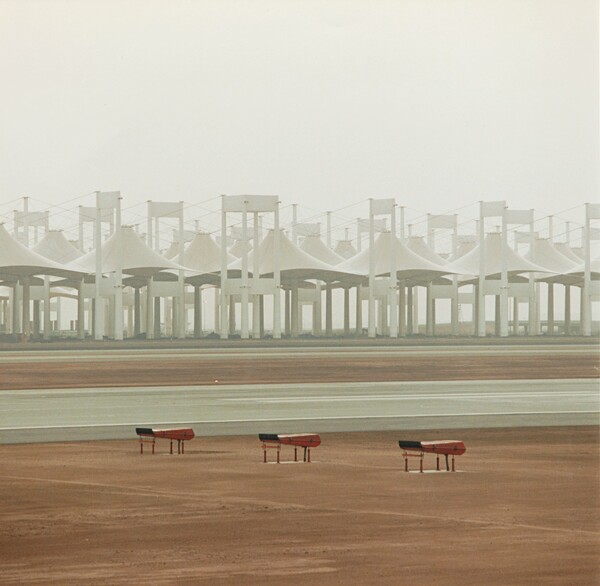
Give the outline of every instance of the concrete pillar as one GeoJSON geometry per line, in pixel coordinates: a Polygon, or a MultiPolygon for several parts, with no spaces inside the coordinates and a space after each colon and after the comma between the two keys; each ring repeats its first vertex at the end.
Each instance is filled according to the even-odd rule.
{"type": "Polygon", "coordinates": [[[290,294],[291,294],[291,337],[296,339],[299,335],[299,292],[298,283],[293,283],[290,294]]]}
{"type": "Polygon", "coordinates": [[[146,339],[154,339],[154,303],[152,289],[152,284],[153,280],[152,277],[148,277],[146,287],[146,339]]]}
{"type": "Polygon", "coordinates": [[[331,283],[326,283],[326,306],[325,310],[326,316],[326,336],[330,338],[333,334],[332,315],[332,294],[333,288],[331,283]]]}
{"type": "Polygon", "coordinates": [[[564,319],[565,335],[571,335],[571,288],[569,285],[565,285],[564,310],[564,319]]]}
{"type": "Polygon", "coordinates": [[[84,286],[84,279],[82,278],[79,282],[78,287],[77,310],[77,339],[82,340],[85,338],[85,309],[84,286]]]}
{"type": "Polygon", "coordinates": [[[547,335],[555,335],[554,310],[554,283],[548,283],[547,286],[548,287],[547,292],[547,335]]]}
{"type": "Polygon", "coordinates": [[[33,303],[33,336],[39,337],[40,333],[40,301],[36,299],[33,303]]]}
{"type": "Polygon", "coordinates": [[[322,336],[322,294],[321,285],[319,281],[316,288],[316,299],[313,305],[313,335],[318,336],[322,336]]]}
{"type": "Polygon", "coordinates": [[[236,305],[234,296],[233,294],[228,296],[229,304],[229,335],[233,335],[236,330],[236,312],[235,314],[236,305]]]}
{"type": "Polygon", "coordinates": [[[291,306],[292,302],[292,293],[290,289],[284,289],[283,310],[284,316],[283,323],[283,327],[286,336],[290,336],[292,332],[292,310],[291,306]]]}
{"type": "Polygon", "coordinates": [[[459,305],[458,282],[457,277],[455,274],[453,277],[452,293],[451,302],[451,334],[454,336],[458,336],[460,332],[459,327],[459,305]]]}
{"type": "Polygon", "coordinates": [[[202,294],[201,289],[199,285],[195,285],[194,288],[194,338],[200,338],[202,334],[202,294]]]}
{"type": "Polygon", "coordinates": [[[406,288],[402,282],[399,287],[398,310],[398,331],[399,337],[406,337],[406,288]]]}
{"type": "Polygon", "coordinates": [[[350,291],[349,287],[344,287],[344,335],[349,337],[350,331],[350,291]]]}
{"type": "Polygon", "coordinates": [[[431,282],[426,287],[426,335],[430,337],[434,335],[434,328],[433,324],[434,322],[433,311],[434,302],[431,287],[431,282]]]}
{"type": "Polygon", "coordinates": [[[22,306],[23,310],[23,333],[27,341],[31,334],[30,309],[30,279],[28,276],[22,278],[23,302],[22,306]]]}
{"type": "Polygon", "coordinates": [[[494,295],[495,303],[495,336],[500,337],[502,333],[502,322],[503,318],[502,307],[502,299],[501,295],[494,295]]]}
{"type": "Polygon", "coordinates": [[[408,286],[407,289],[407,335],[414,335],[414,313],[413,309],[414,305],[414,298],[413,300],[414,293],[413,286],[408,286]]]}
{"type": "Polygon", "coordinates": [[[154,338],[158,340],[161,336],[161,297],[154,297],[154,317],[153,321],[154,329],[154,338]]]}
{"type": "Polygon", "coordinates": [[[139,287],[135,287],[134,290],[134,337],[138,337],[141,332],[141,314],[142,316],[141,307],[141,293],[139,287]]]}
{"type": "Polygon", "coordinates": [[[361,288],[360,284],[356,286],[356,333],[358,336],[362,336],[362,307],[361,288]]]}
{"type": "Polygon", "coordinates": [[[260,330],[259,335],[260,333],[260,338],[264,338],[265,334],[264,313],[264,295],[260,295],[259,298],[259,314],[260,330]]]}

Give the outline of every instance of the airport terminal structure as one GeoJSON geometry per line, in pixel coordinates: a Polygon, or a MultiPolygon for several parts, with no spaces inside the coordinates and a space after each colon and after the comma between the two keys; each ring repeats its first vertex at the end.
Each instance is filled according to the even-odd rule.
{"type": "MultiPolygon", "coordinates": [[[[405,209],[392,199],[365,199],[365,215],[333,226],[331,212],[324,213],[325,222],[298,221],[297,205],[291,205],[291,221],[282,222],[278,195],[223,195],[215,199],[221,224],[207,228],[204,214],[182,202],[147,201],[146,209],[130,224],[120,191],[89,193],[89,206],[79,205],[70,208],[71,236],[76,225],[79,238],[71,239],[54,225],[55,210],[31,211],[29,197],[0,227],[0,334],[5,340],[26,341],[65,337],[98,340],[217,337],[222,338],[374,337],[399,338],[410,336],[531,336],[548,335],[589,336],[597,334],[598,321],[593,319],[595,304],[600,298],[600,258],[596,246],[600,238],[600,204],[580,205],[580,223],[562,222],[552,216],[536,218],[534,210],[511,210],[504,201],[478,202],[478,215],[466,218],[457,213],[423,215],[418,226],[405,222],[405,209]],[[343,237],[333,242],[343,228],[343,237]]],[[[59,218],[64,226],[64,210],[59,218]]]]}

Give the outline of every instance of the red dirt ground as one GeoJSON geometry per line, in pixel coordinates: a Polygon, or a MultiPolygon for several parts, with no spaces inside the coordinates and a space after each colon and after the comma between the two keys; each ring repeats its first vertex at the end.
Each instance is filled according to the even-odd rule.
{"type": "MultiPolygon", "coordinates": [[[[200,437],[188,444],[185,456],[169,456],[164,441],[155,456],[141,455],[132,428],[132,441],[0,446],[0,584],[140,584],[339,584],[475,585],[556,584],[600,584],[599,431],[594,427],[343,434],[325,434],[311,464],[264,464],[257,437],[200,437]],[[465,440],[469,451],[457,460],[459,473],[405,474],[398,439],[444,439],[448,437],[465,440]]],[[[273,382],[496,379],[598,377],[598,356],[587,354],[562,356],[382,357],[355,360],[302,358],[269,360],[268,369],[261,359],[208,361],[184,359],[152,362],[100,362],[2,363],[1,389],[134,385],[205,384],[217,378],[224,384],[273,382]]]]}
{"type": "MultiPolygon", "coordinates": [[[[199,437],[187,444],[185,456],[168,455],[168,442],[157,443],[157,455],[140,454],[135,436],[129,441],[0,446],[0,584],[217,584],[221,585],[338,584],[474,585],[596,585],[600,583],[599,433],[596,427],[556,428],[473,430],[445,432],[383,432],[323,435],[323,445],[313,451],[313,464],[263,464],[258,437],[199,437]],[[468,452],[456,460],[459,473],[405,474],[398,439],[449,439],[464,439],[468,452]]],[[[426,466],[435,463],[432,455],[426,457],[426,466]]]]}
{"type": "Polygon", "coordinates": [[[428,357],[402,356],[384,356],[354,357],[350,355],[333,356],[325,355],[321,358],[298,356],[292,358],[275,356],[264,359],[255,356],[224,358],[219,360],[180,358],[174,357],[168,360],[85,362],[63,360],[43,363],[29,362],[3,363],[0,390],[9,389],[169,385],[212,384],[216,378],[222,384],[257,384],[331,382],[367,382],[477,379],[484,380],[580,378],[597,378],[599,373],[600,354],[580,353],[514,356],[506,355],[454,355],[433,354],[428,357]]]}

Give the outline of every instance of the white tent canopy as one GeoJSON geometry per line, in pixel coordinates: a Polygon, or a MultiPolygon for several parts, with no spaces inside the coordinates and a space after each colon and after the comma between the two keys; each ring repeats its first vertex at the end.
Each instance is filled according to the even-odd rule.
{"type": "MultiPolygon", "coordinates": [[[[452,268],[446,269],[420,256],[411,250],[396,237],[389,232],[381,232],[375,240],[373,253],[375,261],[374,273],[376,277],[390,274],[392,247],[395,246],[395,262],[398,278],[403,279],[421,278],[425,277],[432,279],[444,274],[453,273],[452,268]]],[[[365,276],[369,275],[370,250],[367,248],[337,267],[340,271],[349,270],[365,276]]]]}
{"type": "Polygon", "coordinates": [[[352,256],[356,255],[357,251],[350,240],[339,240],[334,250],[338,255],[345,259],[351,258],[352,256]]]}
{"type": "Polygon", "coordinates": [[[33,251],[41,255],[58,263],[68,263],[82,256],[83,253],[64,237],[64,233],[60,230],[49,230],[40,242],[33,247],[33,251]]]}
{"type": "MultiPolygon", "coordinates": [[[[117,271],[118,253],[121,254],[122,272],[138,276],[149,276],[162,270],[186,270],[185,268],[160,255],[143,242],[131,226],[121,226],[121,251],[117,250],[116,230],[101,246],[102,258],[102,273],[109,273],[117,271]]],[[[75,261],[76,265],[91,275],[96,271],[96,251],[94,249],[75,261]]]]}
{"type": "Polygon", "coordinates": [[[447,261],[433,250],[425,241],[423,236],[412,236],[408,238],[407,243],[408,248],[417,254],[421,257],[426,259],[439,266],[447,265],[447,261]]]}
{"type": "Polygon", "coordinates": [[[86,271],[78,271],[76,267],[65,264],[60,264],[37,253],[27,248],[10,235],[4,226],[0,223],[0,278],[7,278],[11,279],[35,275],[51,275],[65,277],[77,276],[86,271]]]}
{"type": "MultiPolygon", "coordinates": [[[[200,275],[220,272],[221,268],[221,249],[208,233],[198,233],[185,249],[183,256],[183,262],[184,266],[195,274],[200,275]]],[[[236,261],[236,258],[227,251],[227,263],[229,264],[236,261]]]]}
{"type": "MultiPolygon", "coordinates": [[[[515,276],[521,273],[532,272],[536,272],[547,273],[551,271],[532,262],[520,256],[509,245],[503,252],[502,237],[500,233],[491,233],[486,236],[484,248],[485,254],[483,266],[483,273],[486,278],[495,278],[501,276],[503,265],[502,258],[505,254],[506,262],[506,270],[509,277],[515,276]]],[[[457,271],[464,275],[478,275],[480,264],[480,246],[478,245],[462,257],[453,262],[452,265],[457,271]]]]}
{"type": "MultiPolygon", "coordinates": [[[[282,277],[293,280],[315,279],[329,282],[338,280],[342,278],[355,276],[360,274],[351,267],[344,268],[334,267],[312,256],[294,245],[280,229],[280,254],[279,265],[282,277]]],[[[266,236],[261,243],[258,250],[259,262],[259,275],[264,276],[273,274],[275,270],[275,231],[270,229],[266,236]]],[[[228,267],[232,270],[242,270],[242,259],[238,259],[228,267]]],[[[254,256],[254,250],[248,254],[248,262],[249,272],[252,272],[254,256]]]]}
{"type": "Polygon", "coordinates": [[[319,235],[307,235],[303,240],[300,246],[300,249],[312,256],[332,266],[336,266],[342,263],[345,259],[341,256],[329,248],[327,246],[321,239],[319,235]]]}
{"type": "Polygon", "coordinates": [[[566,257],[570,260],[576,265],[581,263],[582,259],[579,255],[577,255],[567,243],[563,242],[553,243],[553,245],[562,255],[566,257]]]}
{"type": "Polygon", "coordinates": [[[579,263],[574,263],[555,248],[548,239],[539,238],[535,238],[530,249],[525,256],[525,258],[557,274],[563,274],[567,273],[575,267],[579,263]]]}

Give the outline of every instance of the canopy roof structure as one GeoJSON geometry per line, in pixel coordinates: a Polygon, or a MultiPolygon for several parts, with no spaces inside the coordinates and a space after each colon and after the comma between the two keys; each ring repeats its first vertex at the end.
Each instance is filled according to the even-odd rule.
{"type": "MultiPolygon", "coordinates": [[[[374,272],[375,276],[389,275],[390,271],[393,247],[395,247],[395,261],[398,278],[404,280],[432,280],[442,275],[454,272],[451,268],[444,268],[420,256],[411,250],[396,237],[389,232],[381,232],[374,241],[374,255],[375,263],[374,272]]],[[[370,250],[367,248],[337,267],[340,270],[352,270],[365,276],[369,275],[370,250]]]]}
{"type": "Polygon", "coordinates": [[[170,244],[168,248],[161,255],[170,260],[171,260],[178,256],[179,252],[179,243],[175,240],[173,240],[170,244]]]}
{"type": "Polygon", "coordinates": [[[315,234],[304,237],[300,249],[312,256],[332,266],[336,266],[342,263],[345,259],[341,256],[332,250],[321,240],[320,236],[315,234]]]}
{"type": "Polygon", "coordinates": [[[45,257],[58,263],[68,263],[82,256],[83,253],[70,242],[66,238],[61,230],[49,230],[42,239],[33,247],[33,251],[45,257]]]}
{"type": "Polygon", "coordinates": [[[4,226],[0,223],[0,280],[14,281],[20,278],[36,275],[49,275],[61,277],[70,277],[79,276],[85,272],[80,270],[76,267],[66,264],[60,264],[27,248],[10,235],[4,226]]]}
{"type": "MultiPolygon", "coordinates": [[[[183,263],[185,267],[196,274],[204,274],[221,272],[221,249],[208,233],[198,233],[185,249],[183,256],[183,263]]],[[[227,264],[235,262],[236,258],[227,251],[227,264]]]]}
{"type": "MultiPolygon", "coordinates": [[[[485,237],[483,273],[486,278],[500,278],[502,271],[502,258],[505,254],[506,262],[506,268],[509,278],[514,277],[522,273],[531,272],[549,273],[550,271],[544,267],[538,265],[520,256],[509,245],[503,251],[502,237],[500,233],[490,233],[485,237]]],[[[452,266],[463,275],[478,275],[480,266],[480,245],[476,245],[472,250],[457,260],[453,261],[452,266]]]]}
{"type": "MultiPolygon", "coordinates": [[[[329,282],[333,282],[359,276],[358,272],[351,267],[344,268],[334,267],[314,257],[294,245],[288,237],[280,229],[280,260],[279,264],[282,280],[292,281],[314,279],[329,282]]],[[[270,229],[266,236],[260,244],[258,249],[259,261],[259,275],[264,276],[274,275],[275,267],[275,231],[270,229]]],[[[241,270],[242,264],[242,259],[237,259],[229,268],[233,270],[241,270]]],[[[254,254],[252,250],[248,256],[248,271],[252,273],[254,254]]]]}
{"type": "Polygon", "coordinates": [[[525,258],[557,274],[564,274],[570,271],[579,263],[575,263],[562,254],[553,246],[549,240],[538,237],[534,239],[529,251],[525,254],[525,258]]]}
{"type": "Polygon", "coordinates": [[[229,254],[236,258],[241,258],[246,251],[252,251],[252,246],[249,241],[244,242],[243,240],[236,240],[234,244],[229,248],[229,254]]]}
{"type": "Polygon", "coordinates": [[[443,266],[448,264],[447,260],[442,257],[438,254],[427,244],[422,236],[412,236],[408,238],[407,243],[408,248],[417,254],[421,257],[426,259],[439,266],[443,266]]]}
{"type": "MultiPolygon", "coordinates": [[[[220,285],[221,257],[221,248],[208,233],[197,233],[194,238],[187,246],[184,251],[183,262],[186,267],[193,274],[185,279],[190,284],[198,286],[203,284],[220,285]]],[[[228,252],[226,254],[228,265],[236,261],[236,258],[228,252]]]]}
{"type": "Polygon", "coordinates": [[[579,265],[583,259],[577,254],[576,254],[568,244],[564,242],[559,242],[557,243],[553,243],[553,245],[562,255],[566,257],[574,263],[579,265]]]}
{"type": "MultiPolygon", "coordinates": [[[[566,272],[559,274],[550,276],[537,280],[548,283],[557,283],[566,285],[581,286],[583,285],[585,270],[585,263],[579,263],[566,272]]],[[[590,278],[592,281],[596,281],[600,280],[600,257],[590,260],[590,278]]]]}
{"type": "MultiPolygon", "coordinates": [[[[131,226],[121,226],[121,267],[123,272],[131,275],[148,277],[162,270],[186,270],[185,268],[162,256],[150,248],[135,232],[131,226]]],[[[102,245],[101,249],[102,261],[102,273],[116,272],[119,253],[117,247],[116,230],[102,245]]],[[[96,250],[93,250],[73,262],[88,274],[94,274],[96,269],[96,250]]]]}
{"type": "Polygon", "coordinates": [[[338,255],[345,259],[351,258],[352,256],[356,255],[357,251],[352,244],[351,240],[339,240],[334,250],[338,255]]]}
{"type": "Polygon", "coordinates": [[[458,259],[461,258],[471,251],[477,246],[476,238],[474,235],[472,239],[466,240],[459,240],[457,248],[455,253],[450,255],[447,262],[453,262],[458,259]]]}

